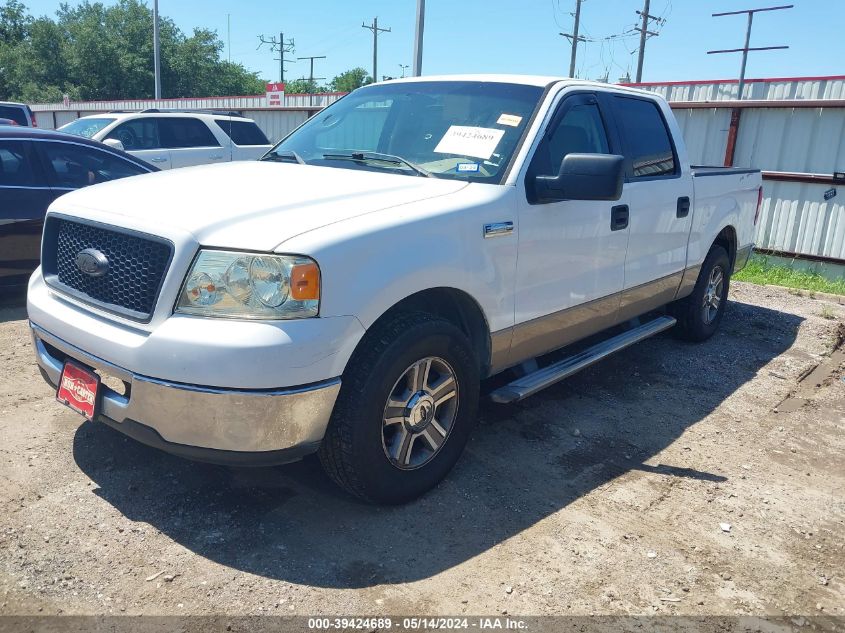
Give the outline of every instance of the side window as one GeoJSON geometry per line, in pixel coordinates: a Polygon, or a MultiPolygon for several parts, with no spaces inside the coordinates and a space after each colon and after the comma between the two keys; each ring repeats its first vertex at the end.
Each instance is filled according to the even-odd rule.
{"type": "Polygon", "coordinates": [[[35,178],[32,167],[27,155],[26,144],[22,141],[10,141],[0,140],[0,187],[7,186],[36,186],[35,178]]]}
{"type": "Polygon", "coordinates": [[[45,156],[51,186],[65,188],[76,188],[149,172],[136,164],[108,152],[91,147],[59,142],[54,143],[42,143],[40,146],[45,156]]]}
{"type": "Polygon", "coordinates": [[[240,146],[269,145],[270,142],[262,131],[254,122],[217,119],[215,121],[220,127],[231,139],[235,144],[240,146]]]}
{"type": "Polygon", "coordinates": [[[632,163],[633,177],[667,176],[676,174],[676,161],[669,133],[664,120],[656,103],[652,100],[614,96],[616,117],[626,140],[626,150],[632,163]]]}
{"type": "Polygon", "coordinates": [[[184,117],[178,118],[163,118],[159,119],[161,137],[165,147],[173,149],[178,148],[207,147],[219,147],[220,145],[215,136],[204,122],[198,119],[184,117]]]}
{"type": "Polygon", "coordinates": [[[587,153],[610,154],[609,145],[606,132],[598,106],[594,103],[585,102],[582,98],[576,96],[571,98],[574,102],[567,100],[560,106],[564,111],[557,123],[554,130],[550,130],[538,147],[531,165],[531,172],[536,175],[554,175],[558,173],[564,157],[571,153],[587,153]]]}
{"type": "Polygon", "coordinates": [[[107,138],[119,140],[123,144],[124,150],[131,151],[158,149],[162,148],[159,136],[159,127],[155,118],[140,118],[125,122],[117,126],[113,131],[108,134],[107,138]]]}

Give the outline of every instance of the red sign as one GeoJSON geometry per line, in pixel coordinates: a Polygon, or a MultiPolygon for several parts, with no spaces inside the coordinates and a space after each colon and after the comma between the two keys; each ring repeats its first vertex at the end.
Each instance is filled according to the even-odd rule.
{"type": "Polygon", "coordinates": [[[282,82],[272,82],[266,84],[266,95],[267,105],[271,107],[280,107],[284,105],[284,94],[285,84],[282,82]]]}
{"type": "Polygon", "coordinates": [[[57,391],[57,400],[91,420],[95,417],[98,390],[100,383],[100,376],[72,362],[68,361],[64,366],[57,391]]]}

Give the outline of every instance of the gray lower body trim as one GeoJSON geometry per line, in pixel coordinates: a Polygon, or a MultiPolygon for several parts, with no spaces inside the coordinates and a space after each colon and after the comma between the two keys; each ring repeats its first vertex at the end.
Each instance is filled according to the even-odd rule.
{"type": "Polygon", "coordinates": [[[681,295],[687,276],[692,280],[687,295],[691,292],[697,278],[699,267],[693,267],[614,294],[582,304],[502,330],[491,335],[494,353],[491,364],[491,375],[525,361],[558,349],[670,303],[681,295]]]}

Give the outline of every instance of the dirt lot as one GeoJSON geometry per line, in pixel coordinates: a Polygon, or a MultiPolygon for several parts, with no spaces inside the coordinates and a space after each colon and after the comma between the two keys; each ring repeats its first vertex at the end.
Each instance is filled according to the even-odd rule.
{"type": "Polygon", "coordinates": [[[704,345],[688,345],[665,335],[640,344],[516,406],[482,405],[479,428],[454,473],[438,488],[411,506],[390,508],[364,506],[336,491],[313,460],[276,469],[229,469],[183,461],[134,443],[106,426],[87,423],[57,403],[35,368],[23,307],[13,305],[0,311],[0,614],[209,614],[588,614],[762,614],[845,615],[845,391],[839,329],[845,321],[845,306],[737,283],[720,333],[704,345]]]}

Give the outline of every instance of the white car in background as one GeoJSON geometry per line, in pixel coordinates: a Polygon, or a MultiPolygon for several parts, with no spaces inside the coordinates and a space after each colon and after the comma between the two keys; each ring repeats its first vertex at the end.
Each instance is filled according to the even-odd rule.
{"type": "Polygon", "coordinates": [[[83,117],[61,127],[60,131],[103,142],[163,169],[241,160],[255,160],[264,155],[271,147],[270,142],[253,120],[231,113],[170,112],[157,110],[145,110],[141,112],[113,112],[83,117]]]}

